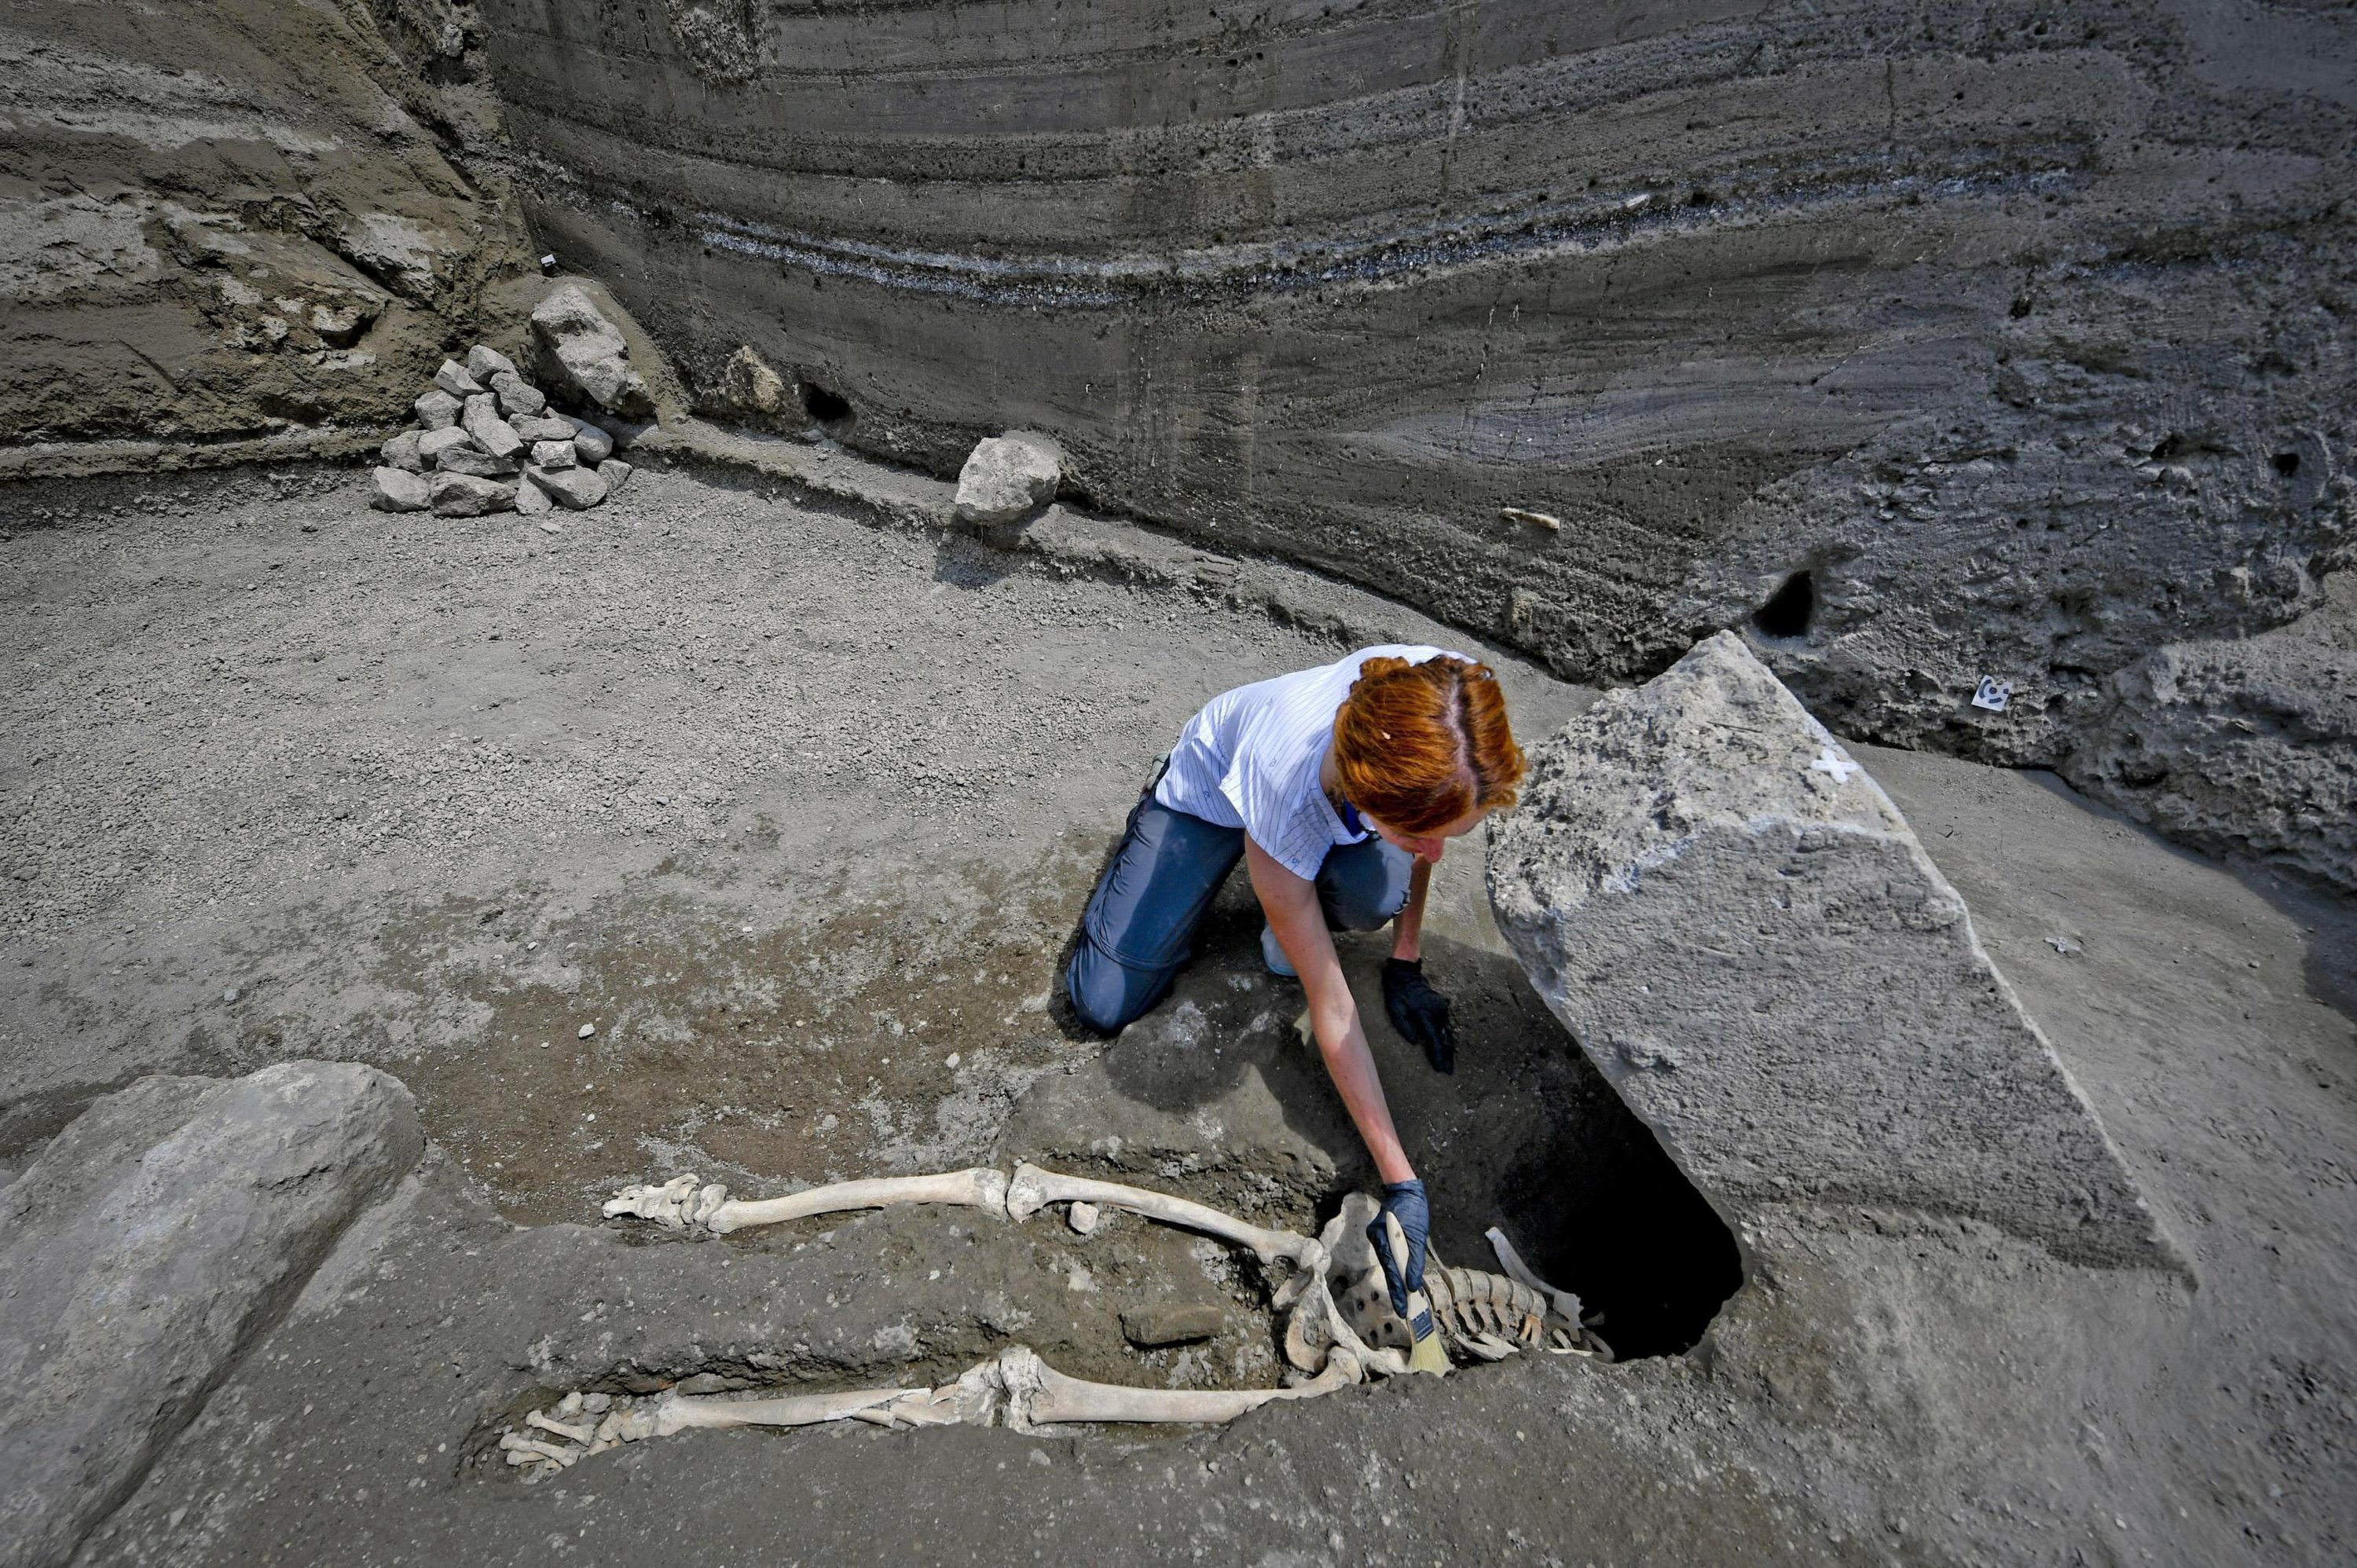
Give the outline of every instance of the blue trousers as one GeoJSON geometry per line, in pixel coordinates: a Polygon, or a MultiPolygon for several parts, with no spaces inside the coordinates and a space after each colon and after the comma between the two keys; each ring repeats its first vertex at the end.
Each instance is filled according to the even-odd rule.
{"type": "MultiPolygon", "coordinates": [[[[1148,1010],[1169,988],[1178,972],[1191,959],[1191,936],[1223,881],[1243,854],[1245,834],[1158,804],[1149,786],[1129,815],[1123,839],[1090,899],[1067,974],[1067,992],[1080,1018],[1099,1030],[1114,1032],[1148,1010]]],[[[1415,858],[1376,837],[1329,850],[1315,881],[1329,929],[1376,929],[1390,920],[1405,906],[1415,858]]]]}

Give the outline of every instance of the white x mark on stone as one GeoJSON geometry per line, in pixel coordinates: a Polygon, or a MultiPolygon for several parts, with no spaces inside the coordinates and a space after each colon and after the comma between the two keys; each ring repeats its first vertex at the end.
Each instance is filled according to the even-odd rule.
{"type": "Polygon", "coordinates": [[[1861,770],[1860,765],[1836,752],[1831,746],[1822,748],[1817,757],[1809,764],[1810,770],[1824,773],[1837,785],[1846,781],[1849,776],[1861,770]]]}

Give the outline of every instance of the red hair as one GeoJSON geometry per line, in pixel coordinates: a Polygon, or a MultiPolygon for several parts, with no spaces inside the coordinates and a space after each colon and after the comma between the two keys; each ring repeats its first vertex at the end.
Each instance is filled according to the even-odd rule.
{"type": "Polygon", "coordinates": [[[1336,717],[1333,753],[1345,796],[1355,808],[1404,834],[1429,835],[1479,810],[1512,807],[1527,764],[1512,736],[1501,692],[1491,667],[1443,656],[1415,665],[1392,656],[1367,659],[1336,717]]]}

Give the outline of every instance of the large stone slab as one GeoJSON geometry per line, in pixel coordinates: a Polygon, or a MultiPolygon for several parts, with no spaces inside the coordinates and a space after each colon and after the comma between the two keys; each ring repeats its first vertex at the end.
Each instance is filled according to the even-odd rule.
{"type": "Polygon", "coordinates": [[[67,1563],[86,1532],[134,1489],[163,1446],[191,1419],[235,1359],[289,1304],[345,1225],[416,1162],[423,1145],[414,1101],[396,1079],[361,1065],[296,1061],[230,1081],[166,1077],[146,1078],[91,1106],[0,1195],[0,1379],[10,1391],[0,1411],[0,1563],[27,1568],[67,1563]]]}
{"type": "Polygon", "coordinates": [[[1491,829],[1489,882],[1496,919],[1549,1005],[1696,1185],[1732,1219],[1773,1204],[1848,1218],[1865,1206],[1975,1218],[2040,1243],[2061,1258],[2092,1264],[2182,1267],[2090,1108],[1975,937],[1966,906],[1932,862],[1889,797],[1737,638],[1720,633],[1645,686],[1614,693],[1534,751],[1523,805],[1491,829]]]}

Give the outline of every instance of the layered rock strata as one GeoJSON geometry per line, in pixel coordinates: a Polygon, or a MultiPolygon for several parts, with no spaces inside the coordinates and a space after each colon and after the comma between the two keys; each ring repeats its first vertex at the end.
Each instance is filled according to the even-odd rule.
{"type": "Polygon", "coordinates": [[[27,0],[0,22],[0,473],[96,467],[359,446],[396,418],[447,346],[467,340],[488,281],[526,266],[530,252],[501,169],[496,106],[468,78],[472,56],[464,27],[405,61],[364,5],[285,5],[242,0],[129,9],[27,0]]]}
{"type": "Polygon", "coordinates": [[[1712,628],[1750,625],[1760,654],[1843,733],[2015,763],[2063,760],[2117,673],[2167,641],[2244,635],[2296,616],[2350,550],[2351,222],[2341,201],[2357,115],[2357,30],[2325,11],[2129,5],[1566,7],[1534,0],[1157,12],[1057,5],[591,5],[585,0],[488,0],[489,42],[512,126],[533,164],[530,213],[555,247],[615,283],[715,411],[776,392],[726,367],[749,353],[834,435],[951,474],[978,435],[1023,425],[1063,445],[1068,491],[1235,548],[1271,550],[1355,579],[1593,678],[1648,675],[1712,628]],[[2002,716],[1968,705],[1984,674],[2014,686],[2002,716]]]}
{"type": "Polygon", "coordinates": [[[1489,886],[1499,924],[1552,1009],[1695,1183],[1735,1225],[1769,1210],[1803,1214],[1845,1230],[1874,1208],[1984,1221],[2080,1263],[2182,1267],[2092,1111],[1975,937],[1968,911],[1885,793],[1735,637],[1720,633],[1644,687],[1613,693],[1534,751],[1522,807],[1491,829],[1489,886]]]}

